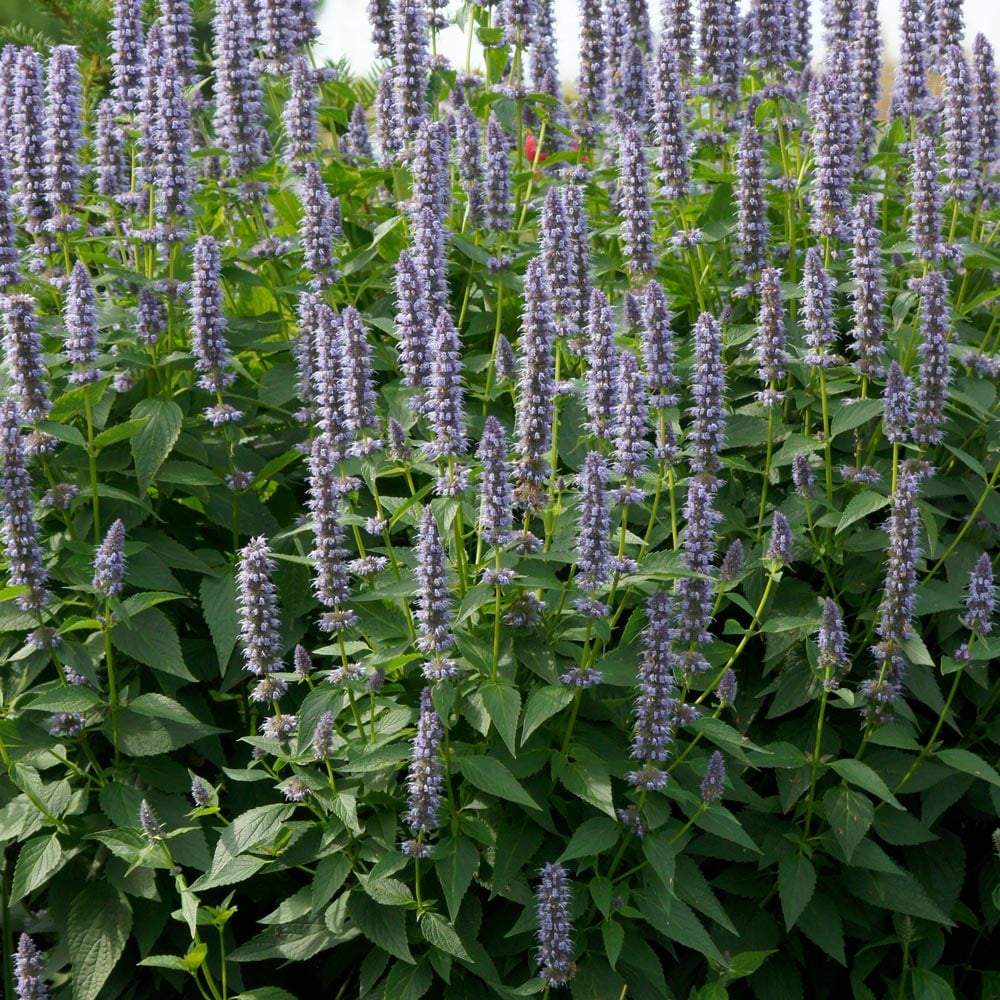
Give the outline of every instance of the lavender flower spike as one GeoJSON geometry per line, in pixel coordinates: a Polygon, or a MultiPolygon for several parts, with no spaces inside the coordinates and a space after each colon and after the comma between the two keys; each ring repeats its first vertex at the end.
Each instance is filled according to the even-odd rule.
{"type": "Polygon", "coordinates": [[[980,136],[975,114],[969,66],[965,54],[960,45],[953,45],[947,50],[944,68],[945,86],[944,114],[945,152],[945,170],[948,181],[947,193],[951,197],[965,199],[971,196],[975,182],[975,163],[979,149],[980,136]]]}
{"type": "Polygon", "coordinates": [[[738,239],[740,250],[742,270],[749,275],[757,275],[765,265],[768,234],[764,193],[763,164],[763,147],[760,133],[751,117],[744,125],[737,152],[738,239]]]}
{"type": "Polygon", "coordinates": [[[484,151],[484,164],[483,185],[485,224],[487,229],[495,231],[509,230],[512,225],[511,214],[512,210],[509,153],[509,143],[498,118],[493,111],[487,124],[484,151]]]}
{"type": "Polygon", "coordinates": [[[541,880],[536,892],[536,902],[538,918],[538,942],[537,961],[540,975],[549,988],[562,987],[575,976],[576,966],[572,960],[573,948],[569,912],[570,888],[567,873],[561,864],[548,863],[541,870],[541,880]]]}
{"type": "Polygon", "coordinates": [[[222,293],[220,285],[221,264],[218,243],[211,235],[199,237],[195,245],[190,307],[191,325],[191,346],[196,358],[195,368],[200,374],[197,384],[210,391],[219,392],[233,381],[234,376],[225,372],[229,353],[224,331],[225,320],[222,309],[222,293]]]}
{"type": "Polygon", "coordinates": [[[504,545],[510,539],[513,500],[510,482],[510,469],[507,459],[504,429],[499,420],[491,414],[486,420],[477,455],[482,465],[480,496],[479,528],[485,542],[497,545],[504,545]]]}
{"type": "Polygon", "coordinates": [[[786,376],[785,364],[786,360],[784,322],[781,299],[780,270],[766,267],[760,274],[760,295],[761,305],[756,343],[756,351],[760,366],[757,373],[764,387],[757,399],[766,407],[781,405],[786,394],[778,388],[786,376]]]}
{"type": "Polygon", "coordinates": [[[240,629],[246,670],[262,679],[280,667],[280,637],[276,590],[271,578],[274,568],[265,537],[259,536],[252,539],[238,554],[237,597],[240,616],[240,629]]]}
{"type": "Polygon", "coordinates": [[[645,157],[645,151],[639,130],[631,117],[619,112],[616,116],[616,128],[618,135],[620,163],[619,168],[619,190],[623,220],[623,246],[628,271],[634,275],[644,275],[651,272],[655,267],[648,185],[648,168],[645,157]]]}
{"type": "Polygon", "coordinates": [[[621,388],[616,416],[615,431],[615,453],[614,472],[626,480],[626,484],[619,492],[619,499],[623,502],[633,502],[642,499],[642,490],[634,484],[642,475],[645,461],[649,451],[649,444],[646,439],[648,419],[647,386],[645,378],[634,356],[629,352],[622,352],[619,369],[621,388]]]}
{"type": "Polygon", "coordinates": [[[821,670],[846,674],[850,667],[850,659],[846,651],[846,638],[840,608],[829,596],[824,602],[817,642],[819,648],[818,665],[821,670]]]}
{"type": "Polygon", "coordinates": [[[27,587],[26,592],[16,597],[16,602],[23,610],[37,610],[45,605],[50,595],[45,586],[47,575],[42,562],[43,552],[38,542],[31,488],[31,477],[26,467],[24,445],[21,434],[19,407],[13,400],[7,399],[0,404],[0,510],[3,516],[3,544],[7,562],[9,585],[27,587]]]}
{"type": "Polygon", "coordinates": [[[685,107],[676,52],[666,41],[662,41],[658,50],[655,97],[655,125],[659,151],[660,180],[665,195],[670,198],[680,198],[687,194],[690,187],[689,143],[685,118],[685,107]]]}
{"type": "Polygon", "coordinates": [[[998,77],[993,48],[984,35],[977,34],[973,48],[973,82],[974,112],[978,127],[979,142],[978,161],[986,173],[1000,155],[1000,109],[997,98],[998,77]]]}
{"type": "Polygon", "coordinates": [[[15,989],[19,1000],[49,1000],[49,994],[45,984],[40,951],[28,935],[23,933],[20,936],[14,962],[15,989]]]}
{"type": "Polygon", "coordinates": [[[667,299],[661,286],[654,280],[647,284],[644,299],[642,342],[642,351],[646,377],[651,396],[650,403],[655,407],[665,407],[675,405],[677,401],[676,391],[678,379],[674,372],[674,336],[667,299]]]}
{"type": "Polygon", "coordinates": [[[884,301],[883,278],[880,256],[881,234],[876,225],[876,208],[874,200],[870,195],[862,195],[858,200],[854,222],[854,249],[851,267],[853,281],[854,315],[854,327],[851,333],[852,346],[856,358],[855,367],[865,376],[880,376],[882,371],[881,359],[884,352],[883,342],[883,305],[884,301]]]}
{"type": "MultiPolygon", "coordinates": [[[[716,556],[714,532],[722,517],[714,507],[714,494],[719,481],[703,475],[689,479],[685,511],[686,527],[683,540],[683,561],[688,570],[707,576],[712,573],[716,556]]],[[[681,646],[707,642],[710,637],[707,631],[711,618],[713,582],[700,576],[687,576],[677,579],[675,587],[675,599],[678,621],[675,637],[681,646]]],[[[698,670],[708,666],[698,653],[698,658],[689,662],[698,670]]]]}
{"type": "Polygon", "coordinates": [[[407,780],[408,794],[408,807],[406,821],[411,830],[419,837],[434,830],[438,826],[444,782],[440,759],[440,745],[444,732],[442,723],[434,706],[431,687],[425,685],[421,694],[421,709],[412,746],[412,758],[407,780]]]}
{"type": "Polygon", "coordinates": [[[94,564],[93,588],[106,597],[117,596],[123,588],[126,560],[124,551],[125,535],[125,528],[121,519],[116,519],[110,527],[103,541],[95,553],[94,564]]]}
{"type": "Polygon", "coordinates": [[[38,333],[34,299],[27,295],[11,295],[0,307],[4,308],[3,323],[4,328],[3,351],[9,368],[15,394],[24,418],[29,421],[43,419],[49,412],[52,405],[48,395],[49,376],[42,359],[40,338],[38,333]]]}
{"type": "Polygon", "coordinates": [[[395,100],[398,118],[398,138],[402,141],[414,133],[427,116],[426,92],[427,88],[428,56],[428,26],[426,6],[421,0],[397,0],[394,22],[395,76],[395,100]]]}
{"type": "Polygon", "coordinates": [[[947,277],[942,271],[931,271],[920,281],[921,307],[921,332],[919,382],[917,389],[913,437],[920,443],[938,444],[943,439],[944,414],[950,377],[950,361],[948,345],[950,330],[950,318],[946,300],[947,290],[947,277]]]}
{"type": "MultiPolygon", "coordinates": [[[[648,624],[643,636],[643,656],[639,668],[639,691],[634,704],[635,730],[630,752],[632,759],[640,763],[661,762],[667,759],[673,735],[672,727],[675,656],[671,649],[672,631],[672,601],[665,591],[660,590],[651,595],[647,602],[648,624]]],[[[654,775],[648,767],[639,772],[647,779],[653,778],[655,787],[662,787],[667,775],[658,768],[654,775]]]]}
{"type": "Polygon", "coordinates": [[[921,121],[917,127],[917,134],[912,147],[913,152],[910,237],[916,245],[916,253],[923,261],[936,261],[942,252],[941,230],[941,188],[938,182],[939,163],[936,148],[936,137],[925,122],[921,121]]]}
{"type": "Polygon", "coordinates": [[[420,588],[417,604],[416,618],[421,628],[421,636],[416,645],[422,652],[438,654],[452,647],[455,641],[451,633],[451,610],[452,600],[448,586],[446,562],[437,522],[431,507],[427,506],[423,510],[418,539],[416,573],[420,588]]]}
{"type": "Polygon", "coordinates": [[[322,432],[314,438],[309,455],[308,495],[307,504],[313,524],[314,544],[310,554],[313,565],[313,591],[318,601],[327,611],[319,622],[324,631],[338,632],[353,623],[354,615],[345,607],[351,593],[346,566],[347,552],[343,544],[344,528],[341,522],[341,505],[335,454],[328,434],[322,432]]]}
{"type": "Polygon", "coordinates": [[[828,353],[836,344],[837,334],[834,326],[832,297],[835,285],[834,280],[825,270],[822,256],[818,248],[811,247],[807,252],[803,272],[802,286],[804,294],[802,303],[803,323],[806,331],[805,342],[809,349],[804,360],[810,365],[825,368],[837,364],[838,359],[835,353],[828,353]]]}
{"type": "Polygon", "coordinates": [[[610,530],[610,520],[607,495],[605,487],[607,476],[605,462],[599,452],[589,451],[585,459],[579,476],[580,498],[577,570],[577,584],[585,591],[594,591],[610,580],[611,575],[609,534],[610,530]]]}
{"type": "Polygon", "coordinates": [[[984,553],[979,558],[969,577],[967,598],[965,602],[966,613],[961,622],[977,636],[986,636],[992,632],[992,618],[994,613],[996,596],[992,563],[988,554],[984,553]]]}
{"type": "Polygon", "coordinates": [[[720,326],[710,314],[702,312],[693,330],[696,363],[691,385],[692,404],[689,410],[691,424],[688,434],[692,454],[691,465],[696,472],[714,473],[720,466],[719,453],[724,443],[725,414],[723,399],[725,384],[725,371],[721,355],[722,342],[720,326]]]}
{"type": "Polygon", "coordinates": [[[295,172],[301,172],[304,163],[315,156],[318,140],[317,109],[318,105],[312,72],[306,56],[294,56],[291,63],[290,92],[282,113],[282,120],[285,136],[284,160],[295,172]]]}
{"type": "Polygon", "coordinates": [[[722,753],[716,749],[710,756],[703,779],[700,786],[700,793],[702,801],[707,804],[716,801],[722,797],[725,785],[725,761],[722,753]]]}
{"type": "Polygon", "coordinates": [[[83,144],[82,117],[83,101],[77,49],[70,45],[60,45],[53,49],[49,62],[44,147],[48,195],[53,214],[61,217],[51,223],[61,228],[73,228],[77,224],[69,215],[77,201],[82,171],[80,155],[83,144]]]}
{"type": "Polygon", "coordinates": [[[590,433],[601,439],[610,439],[613,433],[614,415],[617,403],[618,373],[617,349],[614,338],[615,333],[613,317],[609,303],[603,292],[595,289],[591,296],[587,341],[586,398],[588,419],[587,428],[590,433]]]}
{"type": "Polygon", "coordinates": [[[64,323],[67,332],[66,345],[67,357],[75,369],[68,378],[71,384],[82,384],[94,381],[99,375],[93,365],[97,355],[97,334],[96,297],[88,269],[82,261],[77,261],[70,274],[64,313],[64,323]]]}
{"type": "Polygon", "coordinates": [[[371,349],[360,313],[353,306],[346,306],[341,315],[341,353],[343,361],[341,372],[341,384],[342,406],[348,431],[355,437],[351,450],[354,455],[362,457],[372,454],[381,447],[381,442],[370,437],[368,432],[376,426],[374,382],[372,372],[371,349]]]}
{"type": "Polygon", "coordinates": [[[114,11],[109,41],[111,45],[112,84],[115,114],[134,115],[138,110],[142,91],[143,69],[142,0],[115,0],[114,11]]]}
{"type": "Polygon", "coordinates": [[[785,515],[780,511],[776,510],[773,515],[772,531],[766,553],[766,558],[774,565],[789,565],[792,560],[793,537],[790,525],[785,515]]]}
{"type": "Polygon", "coordinates": [[[911,436],[913,429],[913,414],[911,402],[912,383],[894,359],[889,366],[887,375],[884,402],[883,427],[886,438],[893,444],[902,444],[911,436]]]}
{"type": "Polygon", "coordinates": [[[520,483],[519,500],[530,500],[530,495],[550,472],[550,450],[555,387],[552,367],[556,330],[549,290],[542,261],[536,258],[529,262],[525,282],[525,310],[522,322],[516,398],[517,476],[520,483]]]}
{"type": "Polygon", "coordinates": [[[15,66],[11,117],[13,154],[12,159],[12,181],[17,204],[25,218],[25,226],[31,234],[39,232],[51,214],[46,177],[46,159],[43,147],[44,126],[45,117],[41,63],[37,52],[28,46],[20,49],[15,66]]]}
{"type": "Polygon", "coordinates": [[[607,84],[607,52],[605,28],[601,0],[580,0],[580,72],[577,90],[579,95],[579,115],[584,140],[588,144],[594,139],[595,121],[603,110],[607,84]]]}
{"type": "Polygon", "coordinates": [[[463,409],[464,391],[462,381],[461,344],[458,332],[449,312],[445,309],[440,309],[430,344],[429,380],[426,411],[433,438],[426,448],[428,456],[435,459],[458,456],[465,452],[467,444],[463,409]]]}

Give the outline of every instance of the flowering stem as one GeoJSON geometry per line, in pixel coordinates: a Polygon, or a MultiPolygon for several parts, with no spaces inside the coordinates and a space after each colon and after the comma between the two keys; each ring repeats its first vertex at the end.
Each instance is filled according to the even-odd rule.
{"type": "Polygon", "coordinates": [[[680,830],[670,839],[669,843],[674,844],[690,829],[701,815],[706,811],[708,807],[707,803],[702,802],[694,813],[680,830]]]}
{"type": "Polygon", "coordinates": [[[815,800],[815,795],[820,759],[821,741],[829,693],[829,683],[831,672],[831,668],[829,664],[825,668],[823,691],[821,697],[811,764],[810,785],[806,807],[803,838],[799,847],[800,856],[809,839],[815,800]]]}
{"type": "Polygon", "coordinates": [[[112,644],[111,639],[111,617],[110,600],[105,600],[104,615],[102,628],[105,647],[105,659],[108,678],[109,700],[109,707],[112,724],[114,755],[114,767],[117,772],[119,765],[119,727],[118,718],[119,704],[112,644]]]}

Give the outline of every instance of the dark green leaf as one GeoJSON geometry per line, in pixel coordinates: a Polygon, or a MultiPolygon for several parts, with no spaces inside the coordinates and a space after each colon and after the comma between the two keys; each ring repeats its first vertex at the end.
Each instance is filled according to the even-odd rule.
{"type": "Polygon", "coordinates": [[[416,964],[407,944],[405,912],[397,908],[382,906],[364,894],[355,891],[350,894],[348,902],[348,912],[353,922],[369,940],[395,957],[412,964],[416,964]]]}
{"type": "Polygon", "coordinates": [[[978,777],[992,785],[1000,787],[1000,776],[994,767],[972,752],[957,748],[940,750],[934,757],[955,770],[978,777]]]}
{"type": "Polygon", "coordinates": [[[10,902],[15,902],[39,888],[59,869],[66,860],[57,837],[53,834],[40,836],[27,841],[21,846],[15,866],[10,898],[10,902]]]}
{"type": "Polygon", "coordinates": [[[813,896],[817,881],[815,869],[807,858],[798,854],[789,854],[782,858],[778,867],[778,887],[786,931],[790,931],[813,896]]]}
{"type": "Polygon", "coordinates": [[[823,802],[824,813],[848,861],[871,825],[874,817],[874,809],[871,802],[863,795],[851,789],[845,784],[829,790],[824,796],[823,802]]]}
{"type": "Polygon", "coordinates": [[[525,709],[522,727],[521,741],[522,747],[532,734],[536,730],[548,719],[569,705],[573,699],[573,691],[565,685],[550,685],[538,688],[529,696],[525,709]]]}
{"type": "Polygon", "coordinates": [[[460,762],[461,771],[472,785],[499,798],[535,809],[540,808],[522,787],[504,764],[494,758],[483,756],[470,755],[461,757],[460,762]]]}
{"type": "Polygon", "coordinates": [[[479,862],[479,855],[475,844],[466,837],[442,841],[438,849],[438,859],[435,863],[439,881],[443,891],[451,920],[455,921],[466,891],[478,868],[479,862]]]}
{"type": "Polygon", "coordinates": [[[453,927],[441,915],[431,912],[426,912],[421,916],[420,927],[426,940],[431,944],[445,952],[465,961],[473,961],[466,950],[453,927]]]}
{"type": "Polygon", "coordinates": [[[176,628],[163,612],[156,608],[150,608],[133,617],[127,627],[124,623],[116,625],[111,631],[112,644],[127,656],[168,675],[190,681],[195,680],[184,663],[176,628]]]}
{"type": "Polygon", "coordinates": [[[521,701],[519,692],[513,686],[488,682],[481,686],[480,691],[487,713],[503,740],[512,757],[516,757],[517,742],[516,737],[518,720],[520,715],[521,701]]]}
{"type": "Polygon", "coordinates": [[[613,847],[618,841],[621,834],[621,825],[608,817],[600,816],[586,820],[574,830],[568,845],[559,858],[560,862],[599,854],[613,847]]]}
{"type": "Polygon", "coordinates": [[[146,424],[132,437],[131,446],[140,493],[144,494],[155,479],[156,473],[172,450],[180,434],[183,418],[181,408],[171,399],[149,398],[138,402],[132,413],[133,419],[144,419],[146,424]]]}
{"type": "Polygon", "coordinates": [[[69,908],[67,931],[67,942],[72,968],[73,1000],[95,1000],[122,955],[132,927],[132,911],[124,895],[107,881],[97,880],[85,885],[75,896],[69,908]]]}

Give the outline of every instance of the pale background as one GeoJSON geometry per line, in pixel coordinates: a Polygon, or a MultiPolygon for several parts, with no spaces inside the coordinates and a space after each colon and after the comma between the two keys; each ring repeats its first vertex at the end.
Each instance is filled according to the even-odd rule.
{"type": "MultiPolygon", "coordinates": [[[[366,0],[326,0],[320,16],[320,55],[336,60],[347,56],[354,73],[366,74],[373,66],[374,54],[366,12],[366,0]]],[[[555,0],[557,45],[560,75],[565,82],[573,82],[577,74],[578,28],[578,0],[555,0]]],[[[986,35],[996,48],[1000,42],[1000,0],[965,0],[966,44],[970,48],[975,35],[980,32],[986,35]]],[[[881,15],[888,56],[894,58],[898,50],[898,0],[881,0],[881,15]]],[[[464,67],[465,55],[464,37],[459,28],[453,26],[442,33],[438,48],[450,57],[456,67],[464,67]]],[[[814,52],[821,55],[821,1],[813,0],[813,30],[814,52]]],[[[649,4],[654,28],[658,27],[660,0],[650,0],[649,4]]],[[[480,65],[474,48],[473,69],[480,65]]],[[[743,0],[743,7],[749,6],[749,0],[743,0]]]]}

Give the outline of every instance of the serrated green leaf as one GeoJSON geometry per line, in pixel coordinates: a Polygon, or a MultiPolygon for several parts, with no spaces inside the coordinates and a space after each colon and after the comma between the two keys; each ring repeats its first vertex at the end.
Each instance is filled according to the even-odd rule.
{"type": "Polygon", "coordinates": [[[171,676],[190,681],[196,680],[184,663],[176,628],[163,612],[157,608],[149,608],[132,618],[127,626],[123,622],[111,629],[112,644],[121,652],[139,662],[171,676]]]}
{"type": "Polygon", "coordinates": [[[815,894],[798,919],[798,926],[802,933],[827,955],[842,966],[846,967],[846,956],[841,918],[838,906],[828,897],[821,894],[815,894]]]}
{"type": "Polygon", "coordinates": [[[782,858],[778,867],[778,889],[786,931],[791,930],[812,898],[815,891],[817,878],[813,865],[806,857],[796,854],[789,854],[782,858]]]}
{"type": "Polygon", "coordinates": [[[15,902],[42,886],[62,865],[65,861],[62,848],[55,834],[32,838],[22,845],[18,854],[11,891],[10,902],[15,902]]]}
{"type": "Polygon", "coordinates": [[[117,443],[126,440],[139,432],[147,422],[147,418],[140,418],[126,421],[113,425],[95,436],[93,444],[96,451],[117,443]]]}
{"type": "Polygon", "coordinates": [[[140,401],[132,411],[132,419],[145,419],[145,424],[132,438],[131,445],[136,476],[139,484],[140,493],[144,495],[155,479],[156,473],[172,450],[180,434],[183,421],[183,414],[179,406],[171,399],[149,398],[140,401]]]}
{"type": "Polygon", "coordinates": [[[203,577],[200,588],[200,595],[202,612],[209,629],[218,659],[220,674],[224,674],[237,643],[240,632],[234,569],[228,567],[218,575],[203,577]]]}
{"type": "Polygon", "coordinates": [[[453,922],[457,919],[459,909],[469,886],[479,866],[479,853],[474,843],[468,838],[460,837],[442,841],[438,849],[439,856],[435,865],[450,917],[453,922]]]}
{"type": "Polygon", "coordinates": [[[663,831],[654,831],[645,835],[642,840],[643,852],[652,870],[670,895],[673,895],[676,864],[676,848],[670,841],[669,836],[663,831]]]}
{"type": "Polygon", "coordinates": [[[100,696],[93,689],[80,685],[65,687],[59,687],[41,693],[26,707],[33,711],[41,711],[49,713],[62,712],[73,712],[84,713],[100,704],[100,696]]]}
{"type": "Polygon", "coordinates": [[[621,834],[621,825],[605,815],[588,819],[575,829],[566,848],[558,858],[559,862],[595,855],[611,848],[617,843],[621,834]]]}
{"type": "Polygon", "coordinates": [[[351,870],[351,863],[347,856],[341,852],[326,857],[320,860],[316,867],[311,890],[311,905],[314,913],[319,913],[341,888],[351,870]]]}
{"type": "Polygon", "coordinates": [[[907,873],[900,875],[849,868],[844,871],[842,876],[845,888],[860,901],[880,908],[929,920],[947,926],[954,926],[953,922],[931,899],[915,877],[907,873]]]}
{"type": "Polygon", "coordinates": [[[610,965],[614,970],[624,942],[625,932],[621,924],[610,920],[604,920],[601,925],[602,939],[606,956],[610,965]]]}
{"type": "Polygon", "coordinates": [[[459,758],[461,771],[470,783],[477,788],[505,800],[538,810],[539,806],[523,788],[505,765],[493,757],[470,755],[459,758]]]}
{"type": "Polygon", "coordinates": [[[355,891],[350,894],[348,902],[348,912],[351,919],[368,940],[395,957],[412,964],[416,964],[407,943],[405,912],[397,908],[382,906],[364,894],[355,891]]]}
{"type": "Polygon", "coordinates": [[[844,780],[867,791],[898,809],[904,809],[881,777],[868,765],[861,761],[848,758],[831,762],[831,768],[844,780]]]}
{"type": "Polygon", "coordinates": [[[854,850],[872,824],[874,816],[874,809],[871,802],[863,795],[844,784],[831,789],[824,795],[823,802],[824,813],[844,853],[849,863],[854,850]]]}
{"type": "Polygon", "coordinates": [[[855,428],[867,423],[882,413],[883,405],[881,400],[860,400],[847,404],[841,404],[833,416],[831,428],[831,440],[841,433],[855,428]]]}
{"type": "Polygon", "coordinates": [[[375,901],[385,906],[405,906],[413,901],[412,892],[406,884],[394,878],[373,878],[359,874],[358,879],[366,893],[375,901]]]}
{"type": "Polygon", "coordinates": [[[441,915],[431,912],[426,912],[421,916],[420,927],[425,938],[429,943],[451,955],[462,960],[468,961],[472,960],[453,927],[441,915]]]}
{"type": "Polygon", "coordinates": [[[69,908],[67,928],[67,942],[72,968],[72,993],[74,1000],[95,1000],[122,955],[132,927],[132,911],[124,895],[107,881],[97,880],[86,884],[77,894],[69,908]]]}
{"type": "Polygon", "coordinates": [[[521,745],[523,746],[534,732],[548,719],[569,705],[573,699],[573,691],[565,685],[546,685],[533,691],[526,704],[522,726],[521,745]]]}
{"type": "MultiPolygon", "coordinates": [[[[952,988],[945,979],[936,973],[923,968],[916,967],[910,970],[910,991],[911,1000],[955,1000],[955,994],[952,988]]],[[[984,997],[988,995],[984,992],[984,997]]]]}
{"type": "Polygon", "coordinates": [[[995,786],[1000,787],[1000,777],[995,768],[974,753],[963,749],[954,748],[942,750],[935,754],[935,758],[955,770],[981,779],[995,786]]]}
{"type": "Polygon", "coordinates": [[[520,694],[515,688],[509,685],[487,682],[479,688],[488,715],[499,733],[512,757],[516,757],[517,742],[516,735],[521,706],[520,694]]]}
{"type": "Polygon", "coordinates": [[[885,507],[890,503],[888,498],[873,491],[866,490],[853,497],[841,515],[834,534],[839,534],[857,521],[885,507]]]}

